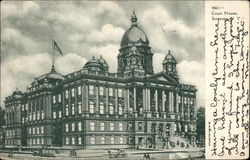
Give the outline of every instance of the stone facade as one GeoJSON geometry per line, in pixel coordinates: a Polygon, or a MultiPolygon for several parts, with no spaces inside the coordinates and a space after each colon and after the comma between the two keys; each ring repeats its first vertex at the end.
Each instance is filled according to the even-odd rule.
{"type": "Polygon", "coordinates": [[[169,51],[162,63],[163,67],[163,71],[158,73],[153,73],[153,66],[152,62],[153,54],[150,50],[149,41],[144,31],[137,26],[137,18],[134,12],[131,19],[132,23],[131,27],[127,30],[122,38],[120,52],[118,56],[118,73],[110,73],[108,64],[102,57],[93,59],[87,62],[82,69],[67,75],[62,75],[56,72],[53,65],[51,72],[36,78],[24,93],[17,90],[10,96],[5,98],[6,116],[7,124],[5,128],[6,132],[5,146],[15,146],[17,145],[37,148],[44,146],[50,146],[68,148],[92,148],[96,147],[111,148],[136,148],[140,147],[151,148],[169,148],[178,143],[182,142],[191,145],[195,145],[195,134],[196,126],[195,122],[196,90],[195,86],[180,83],[176,68],[177,62],[174,57],[169,51]]]}

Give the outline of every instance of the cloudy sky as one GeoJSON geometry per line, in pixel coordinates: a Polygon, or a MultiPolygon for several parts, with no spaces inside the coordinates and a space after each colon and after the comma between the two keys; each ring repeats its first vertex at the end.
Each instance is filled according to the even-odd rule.
{"type": "Polygon", "coordinates": [[[153,2],[148,1],[142,2],[122,2],[110,1],[78,2],[74,1],[66,2],[33,2],[26,1],[22,2],[1,2],[1,105],[5,97],[9,95],[18,87],[20,91],[25,91],[27,86],[32,82],[34,77],[50,72],[51,66],[51,38],[54,38],[63,52],[63,56],[58,55],[56,58],[56,68],[59,73],[66,74],[81,69],[86,61],[93,56],[98,56],[102,55],[109,63],[111,72],[116,72],[117,68],[117,57],[121,39],[125,31],[130,27],[131,23],[130,18],[134,8],[138,19],[138,25],[145,31],[147,35],[154,54],[153,59],[154,71],[158,72],[162,71],[161,63],[169,49],[176,58],[178,62],[177,67],[181,82],[196,85],[198,89],[197,97],[198,99],[197,103],[204,106],[205,87],[204,44],[204,2],[191,1],[189,2],[174,1],[162,2],[163,1],[153,2]]]}

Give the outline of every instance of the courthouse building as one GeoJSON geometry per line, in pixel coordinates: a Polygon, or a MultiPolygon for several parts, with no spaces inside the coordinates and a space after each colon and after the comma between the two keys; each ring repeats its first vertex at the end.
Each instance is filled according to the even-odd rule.
{"type": "Polygon", "coordinates": [[[16,89],[11,96],[5,98],[6,118],[7,123],[5,127],[6,133],[5,143],[6,147],[19,146],[25,147],[38,148],[44,146],[50,146],[66,148],[92,148],[96,147],[113,148],[167,148],[181,142],[187,145],[194,145],[196,128],[195,115],[196,90],[195,86],[180,83],[178,74],[176,70],[177,62],[172,51],[166,51],[166,57],[162,61],[162,71],[158,73],[154,73],[152,61],[153,57],[148,39],[145,33],[137,24],[137,18],[134,12],[131,19],[132,25],[124,34],[121,40],[118,58],[118,68],[117,73],[110,73],[108,63],[101,57],[93,58],[83,65],[82,69],[66,75],[62,75],[58,73],[53,65],[50,72],[34,79],[34,80],[24,93],[16,89]]]}

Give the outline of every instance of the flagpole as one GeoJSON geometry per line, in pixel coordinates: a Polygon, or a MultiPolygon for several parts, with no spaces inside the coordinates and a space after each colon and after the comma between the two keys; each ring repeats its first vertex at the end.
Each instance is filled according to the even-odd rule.
{"type": "Polygon", "coordinates": [[[52,49],[52,65],[51,72],[55,72],[55,50],[53,38],[53,28],[51,24],[49,24],[51,29],[51,37],[50,35],[51,39],[51,43],[52,47],[51,45],[52,49]]]}

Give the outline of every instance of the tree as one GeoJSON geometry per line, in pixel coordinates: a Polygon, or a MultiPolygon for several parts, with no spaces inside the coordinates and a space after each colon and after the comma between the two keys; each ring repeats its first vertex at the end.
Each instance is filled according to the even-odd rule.
{"type": "Polygon", "coordinates": [[[197,121],[197,127],[196,131],[197,135],[197,141],[198,139],[203,146],[205,143],[205,109],[204,107],[200,107],[199,109],[198,107],[197,114],[197,118],[196,123],[197,121]]]}
{"type": "Polygon", "coordinates": [[[4,127],[6,124],[5,115],[5,111],[0,105],[0,136],[1,134],[0,138],[1,137],[0,141],[0,145],[3,145],[5,141],[4,127]]]}

